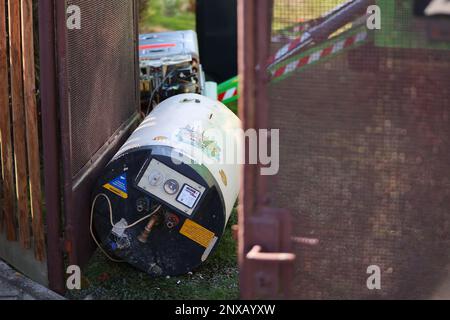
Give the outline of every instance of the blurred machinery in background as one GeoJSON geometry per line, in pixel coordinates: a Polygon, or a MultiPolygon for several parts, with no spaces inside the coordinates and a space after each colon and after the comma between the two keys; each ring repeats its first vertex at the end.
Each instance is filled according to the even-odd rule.
{"type": "Polygon", "coordinates": [[[139,49],[142,109],[147,114],[158,104],[164,100],[175,95],[183,93],[191,93],[204,94],[205,88],[204,74],[200,62],[197,36],[194,31],[177,31],[173,32],[169,32],[146,34],[139,35],[139,49]]]}

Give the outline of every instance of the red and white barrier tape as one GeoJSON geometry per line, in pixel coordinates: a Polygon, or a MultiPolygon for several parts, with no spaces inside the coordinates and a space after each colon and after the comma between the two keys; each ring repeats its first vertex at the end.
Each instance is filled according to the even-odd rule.
{"type": "Polygon", "coordinates": [[[238,95],[238,89],[237,87],[233,87],[219,94],[218,99],[220,102],[225,101],[234,97],[238,95]]]}
{"type": "Polygon", "coordinates": [[[301,44],[311,40],[311,35],[307,32],[303,34],[298,38],[287,44],[277,51],[277,53],[270,58],[268,62],[269,66],[273,64],[280,59],[285,56],[290,52],[298,48],[301,44]]]}
{"type": "Polygon", "coordinates": [[[302,57],[292,62],[271,71],[272,75],[272,80],[282,77],[300,68],[305,67],[314,63],[329,56],[330,55],[338,53],[358,43],[362,42],[366,40],[368,36],[368,34],[366,30],[339,41],[331,45],[320,50],[310,54],[302,57]]]}

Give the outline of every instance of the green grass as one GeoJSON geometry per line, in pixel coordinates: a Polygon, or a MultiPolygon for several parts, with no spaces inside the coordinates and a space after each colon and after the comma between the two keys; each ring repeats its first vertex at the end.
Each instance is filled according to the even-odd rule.
{"type": "Polygon", "coordinates": [[[148,8],[141,18],[140,25],[140,32],[143,33],[180,30],[195,30],[196,25],[195,18],[195,13],[187,10],[187,4],[188,0],[184,0],[172,1],[176,3],[170,7],[165,0],[151,0],[148,8]]]}
{"type": "MultiPolygon", "coordinates": [[[[151,0],[149,7],[142,17],[140,29],[141,33],[174,30],[195,30],[195,13],[187,10],[187,4],[190,0],[151,0]],[[172,5],[168,4],[170,2],[174,3],[172,5]]],[[[345,0],[276,0],[274,7],[274,18],[275,30],[279,30],[290,26],[302,20],[308,20],[319,16],[341,3],[345,2],[345,0]]]]}
{"type": "Polygon", "coordinates": [[[94,256],[83,274],[83,287],[81,291],[73,291],[68,293],[67,297],[71,299],[83,299],[89,296],[94,299],[105,300],[208,300],[233,300],[239,298],[238,275],[236,248],[236,242],[232,239],[231,226],[237,223],[237,213],[233,212],[224,235],[216,251],[201,267],[190,274],[184,276],[167,278],[151,278],[146,274],[139,271],[126,264],[111,262],[98,252],[94,256]]]}
{"type": "Polygon", "coordinates": [[[274,29],[279,30],[283,29],[301,21],[308,20],[319,17],[321,15],[327,12],[341,3],[345,2],[345,0],[320,0],[322,1],[314,0],[276,0],[274,7],[274,29]]]}

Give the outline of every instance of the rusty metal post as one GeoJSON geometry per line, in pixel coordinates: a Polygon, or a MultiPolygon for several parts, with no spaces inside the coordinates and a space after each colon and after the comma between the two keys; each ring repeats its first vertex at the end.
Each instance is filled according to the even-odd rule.
{"type": "Polygon", "coordinates": [[[64,282],[64,270],[63,255],[61,245],[61,222],[59,172],[60,164],[59,154],[57,98],[57,78],[55,49],[56,45],[55,40],[55,29],[54,0],[41,0],[39,3],[39,23],[40,45],[40,85],[42,112],[42,130],[43,140],[46,210],[47,234],[47,257],[49,282],[50,288],[57,292],[62,293],[65,291],[64,282]]]}
{"type": "MultiPolygon", "coordinates": [[[[267,92],[268,78],[266,72],[266,65],[269,54],[269,40],[271,29],[271,23],[270,14],[272,6],[272,0],[239,0],[238,5],[238,51],[240,87],[242,94],[239,103],[239,115],[243,122],[243,130],[268,128],[268,103],[267,92]]],[[[252,277],[248,262],[245,257],[252,245],[251,240],[246,233],[248,229],[250,218],[257,214],[258,208],[267,204],[267,179],[259,174],[260,166],[246,164],[243,169],[242,182],[242,189],[240,197],[239,216],[239,229],[238,234],[239,244],[238,248],[239,254],[241,298],[246,299],[254,298],[251,281],[252,277]]]]}
{"type": "Polygon", "coordinates": [[[56,23],[56,37],[57,41],[56,46],[58,74],[58,86],[59,108],[60,115],[59,119],[60,129],[60,141],[62,160],[62,183],[64,203],[63,210],[65,216],[64,235],[64,247],[68,254],[69,263],[75,265],[79,265],[78,259],[74,258],[72,251],[73,246],[70,242],[73,237],[74,216],[72,210],[74,210],[73,206],[72,163],[71,114],[71,110],[69,104],[69,99],[67,61],[67,38],[66,15],[66,1],[55,1],[56,23]]]}

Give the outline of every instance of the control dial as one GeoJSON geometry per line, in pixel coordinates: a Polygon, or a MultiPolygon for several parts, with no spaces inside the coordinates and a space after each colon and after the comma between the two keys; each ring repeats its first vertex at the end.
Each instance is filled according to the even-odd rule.
{"type": "Polygon", "coordinates": [[[179,190],[179,183],[175,180],[171,179],[167,181],[166,182],[164,185],[164,189],[167,194],[171,195],[175,195],[179,190]]]}
{"type": "Polygon", "coordinates": [[[148,177],[149,181],[149,184],[154,187],[160,186],[163,182],[164,180],[164,176],[160,171],[156,170],[153,170],[148,177]]]}

